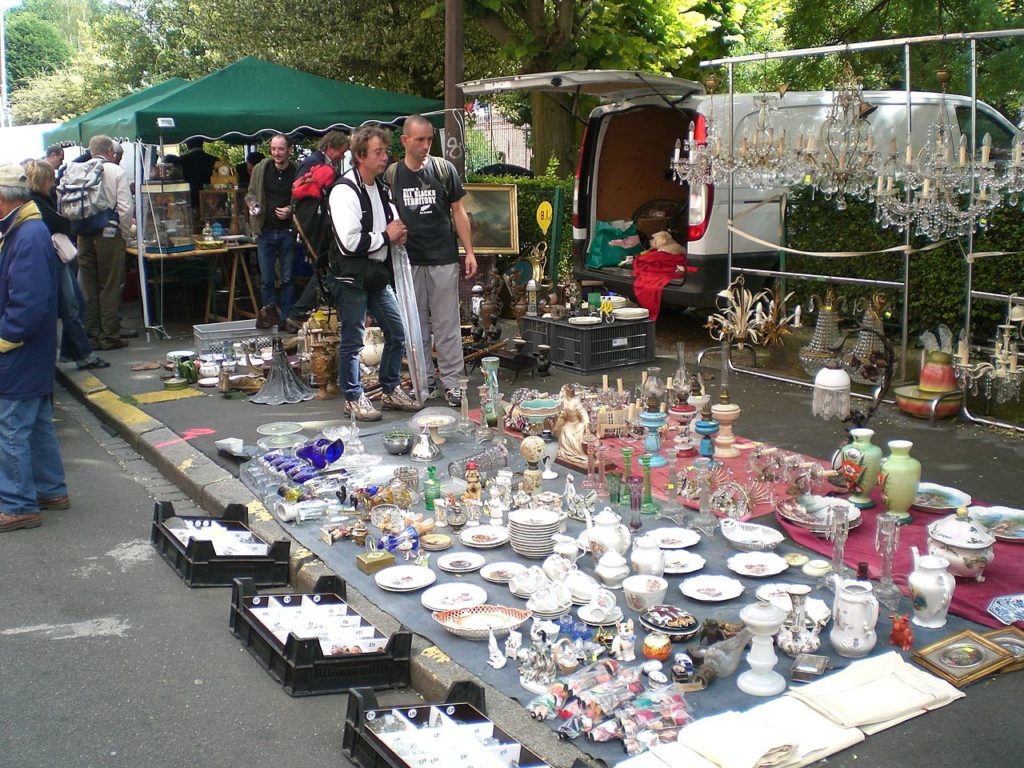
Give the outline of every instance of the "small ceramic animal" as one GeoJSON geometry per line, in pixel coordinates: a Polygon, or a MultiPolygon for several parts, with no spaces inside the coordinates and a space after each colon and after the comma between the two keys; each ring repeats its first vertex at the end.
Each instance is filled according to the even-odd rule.
{"type": "Polygon", "coordinates": [[[900,648],[905,651],[912,647],[914,640],[913,633],[910,624],[908,615],[899,615],[894,613],[889,615],[892,620],[892,627],[890,635],[890,643],[900,648]]]}

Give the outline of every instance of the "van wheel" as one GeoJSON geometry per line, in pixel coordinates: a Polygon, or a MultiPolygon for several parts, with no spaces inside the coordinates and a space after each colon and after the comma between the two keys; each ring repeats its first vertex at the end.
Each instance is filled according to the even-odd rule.
{"type": "Polygon", "coordinates": [[[650,238],[656,231],[668,231],[676,241],[682,245],[686,244],[686,232],[683,227],[686,210],[682,201],[666,199],[654,199],[644,203],[637,208],[632,217],[633,224],[636,228],[642,244],[645,249],[650,247],[650,238]]]}

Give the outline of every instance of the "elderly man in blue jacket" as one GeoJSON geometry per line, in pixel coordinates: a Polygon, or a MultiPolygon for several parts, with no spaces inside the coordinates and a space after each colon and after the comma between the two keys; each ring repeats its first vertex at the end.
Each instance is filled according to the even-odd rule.
{"type": "Polygon", "coordinates": [[[67,509],[70,503],[53,420],[53,388],[55,367],[57,302],[56,259],[50,235],[34,202],[30,202],[30,191],[21,165],[0,164],[0,533],[41,525],[40,509],[67,509]]]}

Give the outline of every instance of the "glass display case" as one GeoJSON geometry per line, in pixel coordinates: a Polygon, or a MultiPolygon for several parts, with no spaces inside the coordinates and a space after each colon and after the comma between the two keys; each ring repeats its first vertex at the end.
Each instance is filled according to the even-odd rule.
{"type": "Polygon", "coordinates": [[[226,234],[237,235],[246,233],[248,229],[247,207],[243,203],[244,192],[233,188],[208,189],[199,191],[199,206],[198,215],[200,229],[207,224],[213,225],[218,223],[223,227],[226,234]]]}
{"type": "Polygon", "coordinates": [[[168,253],[194,249],[194,228],[189,185],[183,182],[172,182],[150,181],[142,186],[145,228],[144,232],[146,251],[150,253],[168,253]]]}

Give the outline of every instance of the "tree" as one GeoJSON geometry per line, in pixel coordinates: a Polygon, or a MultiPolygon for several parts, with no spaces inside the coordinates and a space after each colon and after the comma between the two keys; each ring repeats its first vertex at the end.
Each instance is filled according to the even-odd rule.
{"type": "MultiPolygon", "coordinates": [[[[568,0],[501,2],[497,0],[467,0],[466,6],[467,17],[473,20],[497,42],[508,59],[518,62],[521,73],[532,73],[563,69],[603,68],[616,69],[634,69],[662,73],[681,69],[694,41],[719,25],[694,9],[696,1],[636,0],[629,2],[584,3],[568,0]]],[[[569,175],[574,167],[575,125],[569,97],[565,95],[534,93],[531,98],[535,172],[543,172],[552,157],[557,161],[560,175],[569,175]]],[[[439,8],[436,3],[430,11],[436,14],[439,8]]]]}
{"type": "Polygon", "coordinates": [[[70,60],[71,50],[56,26],[27,11],[21,10],[9,13],[6,22],[7,66],[10,88],[14,90],[22,86],[31,77],[41,73],[54,71],[65,65],[70,60]]]}

